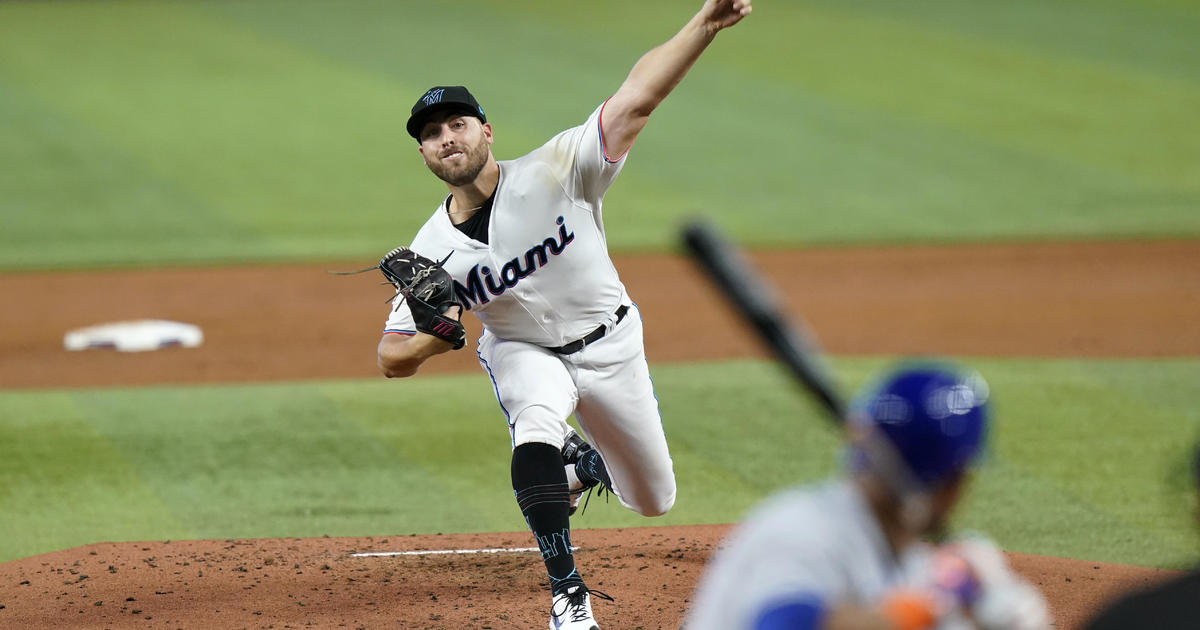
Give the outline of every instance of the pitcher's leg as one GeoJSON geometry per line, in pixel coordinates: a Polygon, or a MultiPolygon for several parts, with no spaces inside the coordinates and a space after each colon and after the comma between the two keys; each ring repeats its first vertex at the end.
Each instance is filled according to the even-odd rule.
{"type": "Polygon", "coordinates": [[[662,515],[674,505],[676,486],[672,464],[647,364],[643,353],[640,318],[636,317],[617,326],[611,339],[607,337],[594,344],[596,352],[585,351],[585,358],[592,367],[581,364],[576,378],[579,396],[575,414],[580,424],[602,458],[614,490],[623,505],[647,516],[662,515]]]}
{"type": "Polygon", "coordinates": [[[569,505],[567,481],[558,448],[543,443],[527,443],[516,446],[512,455],[512,484],[518,505],[537,543],[548,574],[553,595],[563,594],[569,587],[583,585],[582,579],[576,568],[571,543],[568,511],[569,505]]]}
{"type": "Polygon", "coordinates": [[[479,360],[491,377],[498,400],[507,417],[512,443],[511,478],[515,499],[539,548],[550,582],[553,596],[563,594],[570,588],[584,586],[576,567],[570,541],[568,484],[561,451],[569,426],[565,420],[573,411],[577,395],[573,380],[561,360],[542,349],[532,345],[495,339],[486,335],[480,344],[479,360]]]}
{"type": "Polygon", "coordinates": [[[530,344],[499,339],[486,332],[480,341],[478,353],[480,363],[491,380],[499,404],[507,419],[513,448],[523,443],[537,442],[550,444],[560,448],[571,431],[566,419],[573,413],[578,395],[573,379],[561,359],[543,348],[530,344]]]}

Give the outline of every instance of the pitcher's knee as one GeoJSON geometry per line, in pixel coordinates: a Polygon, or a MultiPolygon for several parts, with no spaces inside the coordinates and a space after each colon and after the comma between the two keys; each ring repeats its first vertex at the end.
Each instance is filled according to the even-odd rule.
{"type": "Polygon", "coordinates": [[[566,423],[555,411],[547,407],[539,405],[533,405],[514,415],[512,419],[512,435],[514,448],[526,443],[536,443],[549,444],[558,448],[562,448],[564,439],[566,423]]]}
{"type": "Polygon", "coordinates": [[[661,516],[665,514],[673,507],[676,495],[675,489],[673,486],[669,492],[662,493],[643,498],[634,505],[630,507],[642,516],[651,517],[661,516]]]}
{"type": "Polygon", "coordinates": [[[653,517],[665,515],[673,506],[675,499],[673,494],[669,498],[652,505],[647,509],[641,511],[642,516],[653,517]]]}

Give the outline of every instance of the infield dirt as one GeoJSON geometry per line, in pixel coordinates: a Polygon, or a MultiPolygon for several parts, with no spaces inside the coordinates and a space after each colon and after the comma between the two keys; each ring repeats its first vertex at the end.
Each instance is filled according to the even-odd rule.
{"type": "MultiPolygon", "coordinates": [[[[529,547],[528,532],[377,538],[103,543],[0,564],[0,628],[339,628],[535,628],[544,626],[548,601],[539,560],[524,553],[353,558],[350,552],[529,547]]],[[[1200,243],[1193,241],[898,247],[765,252],[753,256],[791,310],[810,322],[826,351],[845,355],[937,354],[979,356],[1196,357],[1200,346],[1200,243]]],[[[390,294],[375,275],[332,277],[325,270],[359,268],[363,260],[320,265],[0,274],[0,294],[23,307],[0,310],[0,389],[375,377],[374,354],[390,294]],[[203,347],[145,353],[65,352],[61,338],[68,329],[109,321],[143,318],[175,319],[199,325],[207,335],[203,347]]],[[[728,526],[577,530],[575,540],[593,586],[618,598],[596,606],[606,628],[677,628],[702,565],[728,526]]],[[[652,363],[765,355],[685,259],[664,255],[617,257],[617,265],[646,322],[647,353],[652,363]]],[[[1010,553],[1014,565],[1048,594],[1058,628],[1075,628],[1100,601],[1118,590],[1150,583],[1172,572],[1010,553]]],[[[429,373],[479,369],[471,352],[442,356],[422,370],[429,373]]],[[[467,316],[468,335],[478,333],[478,323],[467,316]]]]}

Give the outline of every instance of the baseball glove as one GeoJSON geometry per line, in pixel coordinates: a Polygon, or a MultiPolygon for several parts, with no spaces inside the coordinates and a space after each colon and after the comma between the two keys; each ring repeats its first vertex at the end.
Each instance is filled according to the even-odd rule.
{"type": "Polygon", "coordinates": [[[435,262],[405,247],[399,247],[384,255],[378,266],[385,278],[396,287],[397,295],[402,295],[409,307],[417,330],[447,342],[456,350],[465,346],[465,329],[460,322],[445,316],[446,312],[452,307],[461,305],[456,298],[453,279],[442,266],[448,258],[435,262]]]}

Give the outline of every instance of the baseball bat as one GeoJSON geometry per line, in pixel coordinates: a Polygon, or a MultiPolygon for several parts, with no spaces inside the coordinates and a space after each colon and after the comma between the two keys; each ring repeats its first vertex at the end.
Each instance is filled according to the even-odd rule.
{"type": "Polygon", "coordinates": [[[785,366],[803,387],[814,396],[835,423],[845,423],[845,404],[812,339],[815,339],[806,325],[799,319],[789,320],[784,314],[772,290],[760,273],[753,269],[741,251],[725,239],[714,226],[697,218],[683,227],[682,238],[686,249],[723,296],[757,333],[760,339],[785,366]]]}

